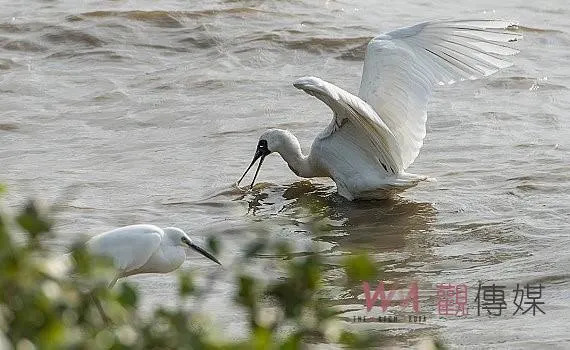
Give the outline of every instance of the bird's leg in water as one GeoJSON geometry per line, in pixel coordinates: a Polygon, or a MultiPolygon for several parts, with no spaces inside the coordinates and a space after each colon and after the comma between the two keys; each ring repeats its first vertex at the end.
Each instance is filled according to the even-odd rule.
{"type": "Polygon", "coordinates": [[[92,296],[93,301],[97,308],[104,323],[108,326],[111,324],[111,320],[110,319],[105,313],[103,308],[101,304],[97,298],[93,293],[94,292],[90,292],[91,298],[92,296]]]}
{"type": "Polygon", "coordinates": [[[113,287],[116,283],[117,281],[120,277],[120,273],[118,272],[114,278],[109,284],[108,287],[109,289],[113,288],[113,287]]]}
{"type": "MultiPolygon", "coordinates": [[[[111,324],[111,320],[110,319],[106,314],[101,304],[95,295],[91,291],[91,296],[93,300],[93,301],[97,308],[104,322],[107,326],[111,324]]],[[[109,283],[108,288],[111,289],[116,283],[119,278],[120,278],[121,274],[120,271],[119,273],[118,271],[113,280],[109,283]]]]}

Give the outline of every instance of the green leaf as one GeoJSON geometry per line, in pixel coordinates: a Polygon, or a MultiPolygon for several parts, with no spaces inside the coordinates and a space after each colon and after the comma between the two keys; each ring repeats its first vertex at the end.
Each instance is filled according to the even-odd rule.
{"type": "Polygon", "coordinates": [[[207,245],[209,249],[212,253],[216,255],[219,254],[220,248],[220,242],[218,238],[213,236],[209,236],[207,239],[207,245]]]}
{"type": "Polygon", "coordinates": [[[294,334],[289,335],[281,345],[279,350],[296,350],[301,349],[301,344],[302,339],[300,335],[298,333],[294,333],[294,334]]]}
{"type": "Polygon", "coordinates": [[[272,344],[272,340],[271,333],[268,329],[261,327],[257,327],[254,331],[252,339],[252,347],[253,349],[262,350],[270,349],[272,344]]]}
{"type": "Polygon", "coordinates": [[[354,255],[346,257],[343,261],[343,265],[345,269],[347,275],[350,281],[354,282],[358,282],[367,280],[378,277],[378,271],[376,267],[374,261],[367,255],[361,254],[359,255],[354,255]]]}
{"type": "Polygon", "coordinates": [[[40,234],[45,233],[50,231],[51,227],[51,223],[45,218],[41,215],[37,206],[35,202],[29,201],[24,208],[20,214],[16,219],[18,223],[29,235],[31,239],[36,239],[40,234]]]}
{"type": "Polygon", "coordinates": [[[130,307],[132,308],[136,307],[138,299],[137,291],[131,286],[127,283],[121,283],[120,286],[120,290],[118,300],[121,305],[126,307],[130,307]]]}
{"type": "Polygon", "coordinates": [[[192,276],[188,273],[181,272],[179,275],[179,295],[182,297],[186,297],[192,295],[195,291],[196,289],[192,276]]]}
{"type": "Polygon", "coordinates": [[[253,308],[257,302],[256,291],[256,281],[250,276],[244,276],[239,277],[238,282],[239,285],[238,294],[235,300],[239,303],[249,308],[253,308]]]}

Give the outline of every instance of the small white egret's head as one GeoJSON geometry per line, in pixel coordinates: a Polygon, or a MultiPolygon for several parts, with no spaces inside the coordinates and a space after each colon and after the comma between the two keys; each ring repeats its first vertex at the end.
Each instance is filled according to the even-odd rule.
{"type": "Polygon", "coordinates": [[[178,228],[174,227],[168,227],[163,230],[166,235],[166,237],[173,246],[177,246],[188,247],[220,265],[222,264],[211,254],[204,249],[195,244],[187,234],[182,230],[178,228]]]}
{"type": "Polygon", "coordinates": [[[251,163],[237,183],[238,186],[245,176],[258,159],[260,159],[260,161],[256,171],[250,187],[253,187],[255,181],[265,157],[273,152],[281,153],[282,150],[289,145],[292,141],[297,139],[288,131],[280,129],[269,129],[262,134],[259,139],[254,157],[251,163]]]}

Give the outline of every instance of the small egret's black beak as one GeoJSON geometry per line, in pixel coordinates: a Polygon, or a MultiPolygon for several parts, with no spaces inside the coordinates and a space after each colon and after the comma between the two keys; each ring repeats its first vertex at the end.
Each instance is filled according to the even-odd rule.
{"type": "Polygon", "coordinates": [[[243,179],[258,159],[260,159],[260,161],[252,181],[250,188],[253,187],[258,174],[265,157],[271,153],[268,148],[266,140],[260,140],[257,147],[255,154],[251,163],[237,183],[238,186],[243,179]]]}
{"type": "Polygon", "coordinates": [[[211,254],[204,249],[193,243],[188,241],[186,241],[187,245],[192,249],[198,252],[204,256],[220,265],[222,264],[211,254]]]}

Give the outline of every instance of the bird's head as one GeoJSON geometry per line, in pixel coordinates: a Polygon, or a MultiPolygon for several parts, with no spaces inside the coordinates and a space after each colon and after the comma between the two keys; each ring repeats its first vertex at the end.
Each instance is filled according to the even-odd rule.
{"type": "Polygon", "coordinates": [[[188,247],[220,265],[222,264],[211,254],[204,249],[194,243],[190,237],[182,230],[178,228],[174,227],[169,227],[164,229],[165,234],[170,241],[172,245],[177,246],[188,247]]]}
{"type": "Polygon", "coordinates": [[[259,139],[254,156],[252,161],[242,176],[237,183],[238,186],[240,183],[258,159],[260,159],[260,161],[254,176],[250,187],[253,187],[254,183],[265,157],[273,152],[281,153],[287,150],[288,146],[294,145],[300,149],[300,147],[297,140],[292,133],[286,130],[278,129],[269,129],[262,134],[259,139]]]}

